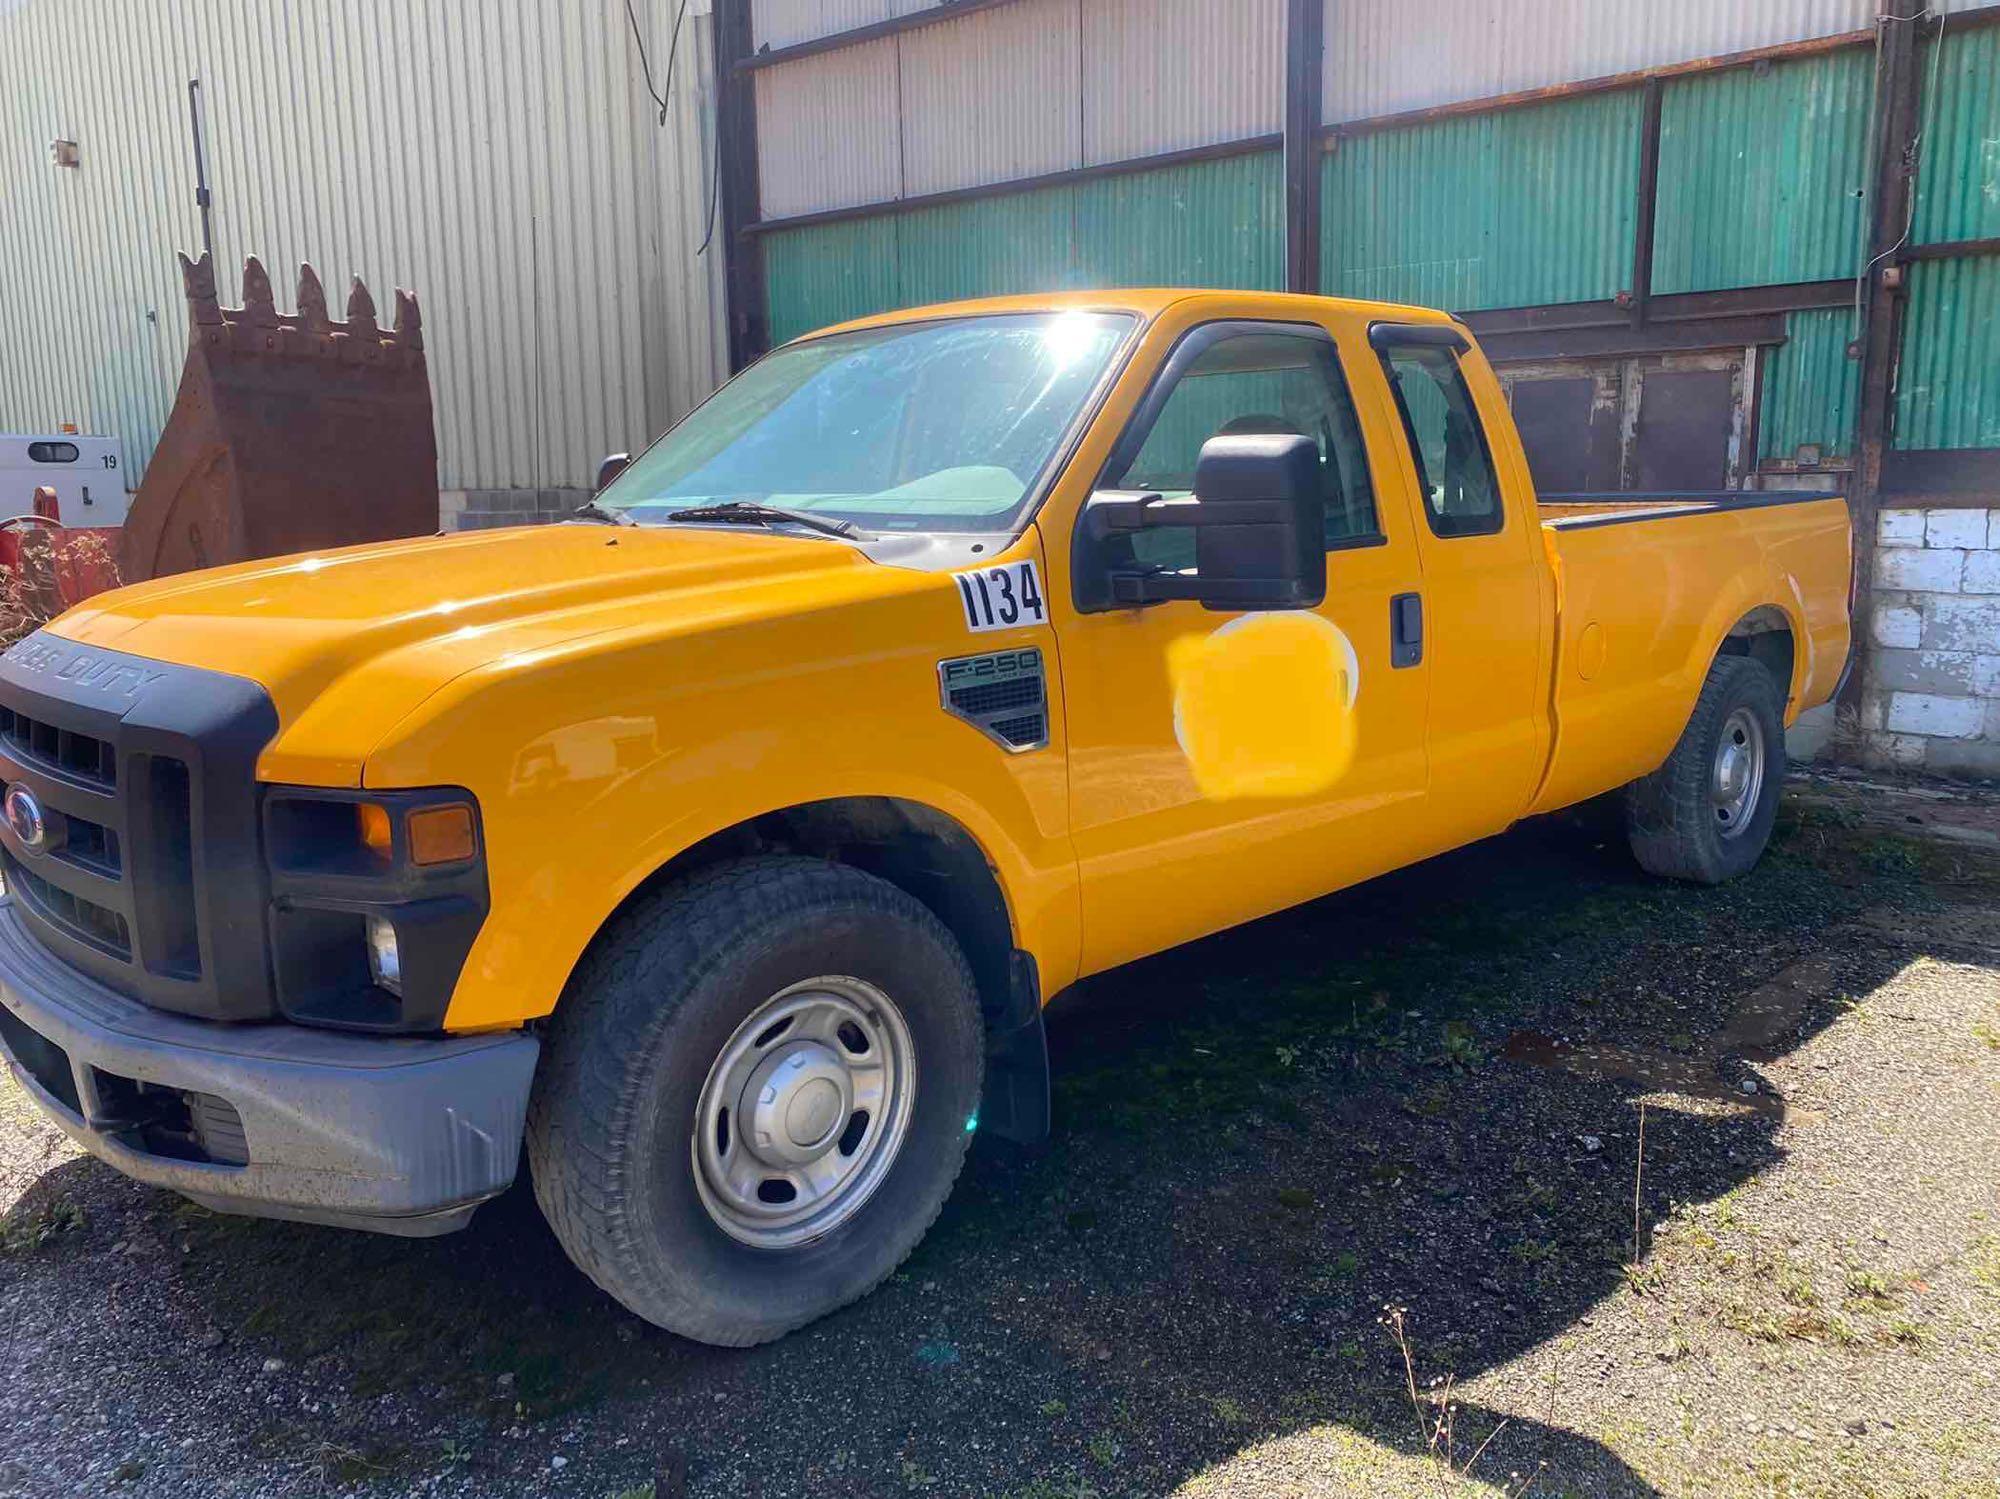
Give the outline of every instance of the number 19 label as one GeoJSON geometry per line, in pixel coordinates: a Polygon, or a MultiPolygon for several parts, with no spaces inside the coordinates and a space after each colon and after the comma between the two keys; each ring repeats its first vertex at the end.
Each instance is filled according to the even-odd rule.
{"type": "Polygon", "coordinates": [[[1032,559],[1010,564],[993,566],[954,574],[970,631],[976,633],[1047,624],[1047,613],[1036,564],[1032,559]]]}

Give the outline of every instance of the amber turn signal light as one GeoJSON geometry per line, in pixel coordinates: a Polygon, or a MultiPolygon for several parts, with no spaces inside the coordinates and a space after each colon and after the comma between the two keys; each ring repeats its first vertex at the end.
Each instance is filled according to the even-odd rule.
{"type": "Polygon", "coordinates": [[[386,859],[390,856],[392,845],[392,833],[390,817],[386,808],[378,804],[362,803],[356,807],[361,841],[364,847],[386,859]]]}
{"type": "Polygon", "coordinates": [[[410,862],[423,866],[467,861],[475,856],[476,846],[472,809],[465,804],[419,808],[410,812],[406,820],[410,862]]]}

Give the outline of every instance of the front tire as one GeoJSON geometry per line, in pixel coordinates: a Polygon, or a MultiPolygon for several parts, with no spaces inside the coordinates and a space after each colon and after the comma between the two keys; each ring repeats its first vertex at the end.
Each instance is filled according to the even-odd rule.
{"type": "Polygon", "coordinates": [[[1637,862],[1650,874],[1713,886],[1744,873],[1756,864],[1768,843],[1775,819],[1786,763],[1778,689],[1766,667],[1746,656],[1719,656],[1710,668],[1690,721],[1672,754],[1658,770],[1627,787],[1624,795],[1627,836],[1637,862]]]}
{"type": "Polygon", "coordinates": [[[896,886],[849,867],[803,858],[764,857],[721,866],[659,891],[622,917],[586,957],[555,1016],[530,1112],[528,1144],[536,1198],[566,1252],[595,1283],[639,1316],[696,1341],[741,1347],[768,1341],[865,1295],[904,1260],[934,1220],[962,1167],[983,1083],[983,1034],[972,974],[955,940],[928,910],[896,886]]]}

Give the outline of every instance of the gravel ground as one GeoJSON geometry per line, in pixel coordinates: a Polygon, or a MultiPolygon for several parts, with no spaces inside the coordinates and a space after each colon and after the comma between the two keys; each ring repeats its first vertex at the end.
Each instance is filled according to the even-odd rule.
{"type": "Polygon", "coordinates": [[[1648,884],[1587,820],[1545,824],[1090,982],[1052,1010],[1059,1133],[1038,1156],[983,1142],[940,1223],[904,1270],[867,1302],[769,1348],[732,1354],[686,1344],[624,1315],[570,1269],[518,1188],[456,1237],[420,1243],[209,1215],[80,1157],[0,1081],[0,1495],[540,1494],[589,1496],[992,1495],[1002,1496],[1477,1494],[2000,1495],[2000,879],[1982,848],[1905,840],[1836,785],[1795,800],[1760,871],[1720,892],[1648,884]],[[1400,1306],[1421,1401],[1450,1386],[1451,1464],[1428,1442],[1384,1308],[1400,1306]]]}

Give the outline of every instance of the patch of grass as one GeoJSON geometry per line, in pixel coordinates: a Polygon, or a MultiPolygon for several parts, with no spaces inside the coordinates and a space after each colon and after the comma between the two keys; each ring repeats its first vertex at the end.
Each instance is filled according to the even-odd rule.
{"type": "Polygon", "coordinates": [[[1238,1426],[1248,1423],[1249,1416],[1238,1401],[1226,1396],[1211,1396],[1204,1399],[1218,1419],[1229,1426],[1238,1426]]]}
{"type": "Polygon", "coordinates": [[[1120,1449],[1116,1441],[1107,1433],[1098,1433],[1087,1441],[1085,1450],[1094,1462],[1107,1469],[1115,1466],[1120,1454],[1120,1449]]]}
{"type": "Polygon", "coordinates": [[[1989,1290],[2000,1292],[2000,1234],[1987,1234],[1979,1237],[1972,1244],[1967,1257],[1971,1274],[1975,1282],[1989,1290]]]}
{"type": "Polygon", "coordinates": [[[9,1216],[0,1223],[0,1254],[25,1254],[40,1249],[59,1237],[81,1231],[87,1223],[83,1207],[68,1198],[59,1198],[35,1212],[9,1216]]]}
{"type": "Polygon", "coordinates": [[[1897,1306],[1896,1287],[1889,1278],[1878,1272],[1861,1269],[1849,1269],[1845,1278],[1848,1295],[1844,1305],[1850,1311],[1877,1313],[1893,1310],[1897,1306]]]}

